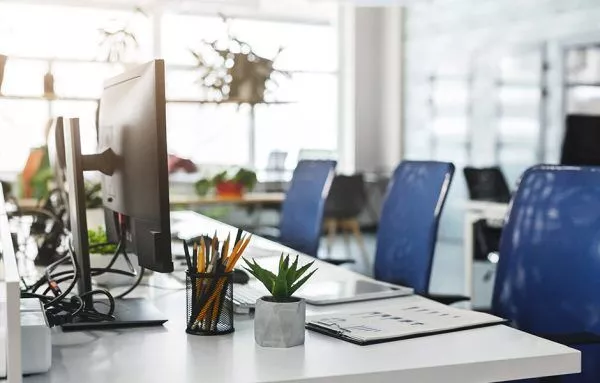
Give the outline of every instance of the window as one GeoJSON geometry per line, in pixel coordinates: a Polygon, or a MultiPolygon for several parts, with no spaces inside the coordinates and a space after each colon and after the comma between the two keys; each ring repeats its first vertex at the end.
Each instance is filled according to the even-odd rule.
{"type": "Polygon", "coordinates": [[[209,99],[209,92],[198,84],[199,73],[190,50],[198,48],[202,40],[211,41],[225,38],[228,29],[220,18],[184,15],[167,14],[162,17],[162,46],[168,69],[167,83],[168,113],[169,147],[173,153],[193,158],[195,162],[213,164],[237,164],[254,166],[259,169],[265,169],[270,151],[282,150],[289,153],[288,159],[290,167],[296,160],[301,149],[318,149],[337,151],[337,66],[336,29],[331,25],[317,25],[241,19],[230,20],[229,27],[233,35],[250,44],[256,53],[267,58],[273,58],[283,48],[274,64],[276,68],[287,73],[274,75],[277,85],[268,89],[265,98],[268,103],[259,105],[252,111],[249,106],[194,104],[188,101],[209,99]]]}
{"type": "Polygon", "coordinates": [[[99,29],[117,23],[128,23],[137,36],[139,48],[125,58],[132,61],[142,61],[152,56],[151,20],[133,12],[36,4],[20,4],[16,2],[0,3],[0,53],[8,56],[0,98],[0,172],[14,173],[22,170],[30,149],[45,144],[44,134],[49,118],[58,116],[79,117],[82,137],[82,150],[89,153],[94,151],[96,142],[95,125],[97,101],[101,93],[104,79],[122,71],[121,65],[110,64],[102,61],[104,53],[99,45],[100,39],[99,29]],[[44,98],[44,75],[49,72],[53,73],[55,98],[44,98]]]}
{"type": "Polygon", "coordinates": [[[22,170],[30,148],[44,144],[44,130],[49,118],[61,115],[81,118],[82,148],[85,152],[93,151],[96,143],[95,122],[98,100],[105,79],[122,71],[123,65],[104,62],[106,51],[101,45],[100,28],[125,25],[135,32],[140,47],[125,54],[125,62],[142,62],[156,56],[164,57],[167,65],[166,80],[168,142],[169,152],[191,158],[198,163],[254,165],[260,168],[265,166],[270,150],[287,150],[291,166],[300,149],[337,150],[337,42],[336,29],[333,25],[246,19],[235,19],[230,22],[231,31],[238,37],[250,43],[257,53],[271,59],[283,47],[275,63],[276,68],[287,73],[277,77],[278,87],[270,86],[266,97],[268,104],[259,105],[252,111],[247,105],[215,104],[205,103],[210,93],[198,83],[199,72],[189,49],[197,47],[201,40],[215,40],[223,37],[227,30],[220,17],[168,13],[144,16],[133,11],[39,4],[23,4],[15,2],[0,2],[0,53],[9,55],[0,98],[0,171],[14,173],[22,170]],[[44,98],[43,79],[47,72],[53,73],[56,99],[44,98]],[[158,45],[162,52],[153,52],[158,45]]]}

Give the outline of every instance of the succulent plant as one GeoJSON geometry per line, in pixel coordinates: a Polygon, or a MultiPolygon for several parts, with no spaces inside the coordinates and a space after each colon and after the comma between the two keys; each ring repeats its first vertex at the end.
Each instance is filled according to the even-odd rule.
{"type": "Polygon", "coordinates": [[[259,280],[267,289],[273,297],[274,301],[281,302],[289,301],[294,293],[318,270],[316,269],[305,275],[308,270],[314,263],[314,261],[307,264],[299,268],[297,255],[294,261],[290,266],[290,256],[282,254],[279,261],[279,267],[277,275],[259,266],[253,258],[251,262],[244,258],[245,263],[248,267],[243,266],[247,271],[259,280]]]}

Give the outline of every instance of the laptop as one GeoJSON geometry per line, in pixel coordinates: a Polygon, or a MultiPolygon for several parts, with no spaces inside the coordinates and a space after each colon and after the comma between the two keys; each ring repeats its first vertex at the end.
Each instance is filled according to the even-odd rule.
{"type": "Polygon", "coordinates": [[[361,279],[353,280],[317,281],[313,283],[308,283],[300,289],[297,295],[305,299],[309,304],[316,305],[324,305],[353,302],[389,298],[412,295],[414,292],[412,288],[393,285],[373,280],[361,279]]]}

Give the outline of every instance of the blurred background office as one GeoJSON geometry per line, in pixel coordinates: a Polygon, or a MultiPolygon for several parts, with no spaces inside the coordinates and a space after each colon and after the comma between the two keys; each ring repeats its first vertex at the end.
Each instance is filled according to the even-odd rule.
{"type": "Polygon", "coordinates": [[[344,201],[329,200],[319,254],[322,258],[354,259],[353,269],[372,274],[377,227],[388,180],[401,159],[451,161],[456,169],[441,219],[430,289],[436,292],[471,294],[476,304],[487,305],[491,297],[502,218],[521,173],[533,164],[560,163],[568,114],[600,115],[600,4],[595,0],[564,1],[560,0],[495,1],[463,0],[406,1],[406,7],[356,7],[340,2],[298,0],[32,1],[0,1],[0,180],[15,184],[14,195],[25,198],[45,197],[35,180],[44,180],[44,157],[34,150],[45,145],[47,120],[59,116],[81,117],[84,153],[95,150],[97,110],[103,80],[133,65],[158,57],[166,60],[167,135],[172,167],[171,196],[187,196],[179,204],[243,227],[279,226],[283,198],[256,198],[255,203],[208,200],[228,178],[235,180],[240,168],[255,173],[258,183],[249,178],[254,193],[285,193],[299,159],[337,160],[337,174],[360,176],[354,205],[341,211],[344,201]],[[496,185],[489,195],[478,195],[477,176],[465,177],[464,169],[485,172],[484,185],[496,185]],[[475,258],[475,267],[465,265],[475,258]]]}

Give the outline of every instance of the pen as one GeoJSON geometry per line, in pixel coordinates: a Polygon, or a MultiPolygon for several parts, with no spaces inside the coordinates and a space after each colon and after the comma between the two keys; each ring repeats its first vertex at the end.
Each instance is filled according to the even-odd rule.
{"type": "MultiPolygon", "coordinates": [[[[212,247],[211,251],[211,255],[213,258],[217,255],[218,247],[219,243],[217,235],[217,232],[215,231],[214,235],[211,242],[211,247],[212,247]]],[[[212,260],[211,258],[211,262],[212,264],[212,260]]]]}
{"type": "Polygon", "coordinates": [[[237,235],[236,233],[236,238],[234,243],[236,246],[241,239],[242,235],[242,230],[238,228],[237,235]]]}
{"type": "Polygon", "coordinates": [[[190,270],[191,273],[196,272],[197,268],[197,243],[194,243],[193,245],[193,249],[192,266],[190,270]]]}
{"type": "Polygon", "coordinates": [[[185,257],[188,269],[188,270],[193,271],[193,269],[190,256],[187,242],[184,239],[183,244],[185,257]]]}

